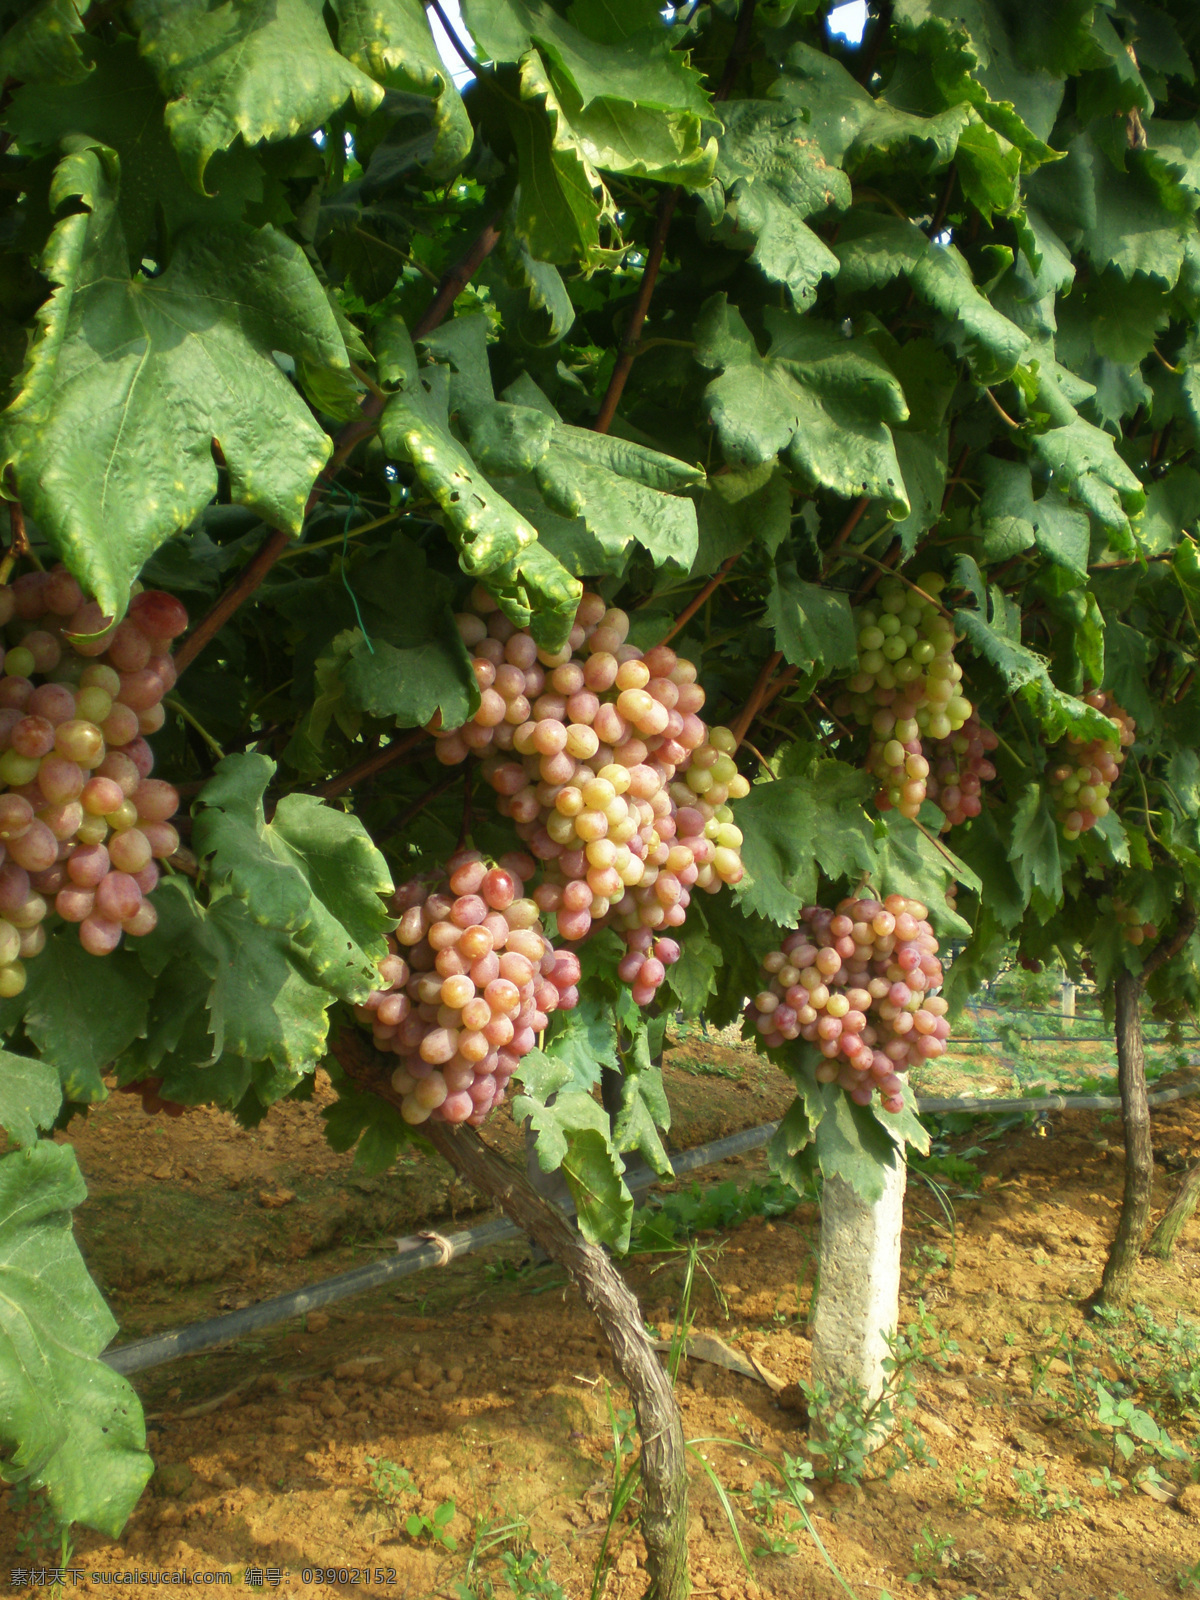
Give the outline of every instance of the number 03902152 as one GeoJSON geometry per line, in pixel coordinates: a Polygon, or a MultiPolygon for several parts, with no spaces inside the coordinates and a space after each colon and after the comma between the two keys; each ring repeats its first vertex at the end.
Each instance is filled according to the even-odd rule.
{"type": "Polygon", "coordinates": [[[397,1583],[397,1572],[395,1568],[305,1567],[300,1572],[301,1582],[308,1584],[342,1584],[353,1583],[367,1585],[388,1585],[397,1583]]]}

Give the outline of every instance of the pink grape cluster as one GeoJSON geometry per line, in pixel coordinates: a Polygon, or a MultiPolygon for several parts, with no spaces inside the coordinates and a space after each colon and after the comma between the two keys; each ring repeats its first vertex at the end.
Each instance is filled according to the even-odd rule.
{"type": "Polygon", "coordinates": [[[973,708],[961,692],[962,669],[954,659],[955,632],[936,601],[946,581],[937,573],[925,573],[913,589],[896,577],[884,578],[874,601],[855,612],[859,666],[832,708],[839,716],[851,716],[872,734],[865,765],[881,786],[875,803],[881,811],[894,810],[915,819],[926,796],[930,763],[921,743],[923,736],[935,741],[947,739],[964,726],[973,708]]]}
{"type": "Polygon", "coordinates": [[[1114,724],[1115,749],[1103,739],[1081,740],[1069,735],[1057,753],[1057,763],[1051,771],[1050,788],[1064,840],[1073,840],[1096,825],[1110,810],[1108,796],[1112,786],[1117,781],[1127,750],[1136,738],[1136,722],[1107,692],[1094,691],[1084,697],[1089,706],[1104,713],[1114,724]]]}
{"type": "Polygon", "coordinates": [[[359,1021],[371,1027],[376,1046],[401,1058],[391,1080],[406,1121],[415,1125],[430,1119],[479,1126],[504,1099],[507,1085],[523,1056],[533,1049],[552,1012],[577,1006],[580,960],[573,952],[556,950],[543,932],[538,906],[522,890],[537,868],[531,857],[516,852],[490,867],[478,851],[461,850],[448,861],[448,884],[415,878],[398,888],[390,905],[400,922],[379,967],[380,985],[355,1012],[359,1021]]]}
{"type": "Polygon", "coordinates": [[[106,955],[116,948],[125,933],[143,937],[156,926],[156,911],[147,897],[158,882],[159,866],[177,850],[180,838],[169,820],[178,810],[179,794],[170,784],[152,779],[153,755],[145,737],[163,726],[163,697],[176,681],[170,644],[187,627],[187,611],[175,597],[151,590],[135,595],[124,620],[116,625],[83,596],[75,579],[62,567],[24,574],[10,586],[0,586],[0,621],[3,643],[0,703],[0,997],[21,993],[26,981],[22,960],[38,954],[45,944],[44,920],[50,911],[79,927],[80,943],[91,954],[106,955]]]}
{"type": "Polygon", "coordinates": [[[438,759],[449,765],[483,754],[482,774],[498,796],[498,807],[543,869],[534,897],[541,911],[554,914],[561,939],[581,941],[598,925],[614,926],[629,946],[620,970],[639,1004],[648,1004],[680,950],[670,931],[683,925],[693,889],[714,893],[742,878],[741,837],[728,802],[750,791],[733,758],[737,740],[728,728],[709,728],[698,715],[706,699],[694,665],[663,644],[645,652],[627,642],[630,618],[593,593],[583,595],[567,645],[556,654],[540,650],[528,632],[515,628],[484,589],[476,589],[458,627],[472,655],[482,702],[472,721],[459,729],[435,728],[438,759]]]}
{"type": "Polygon", "coordinates": [[[881,901],[867,897],[844,899],[835,910],[816,906],[803,909],[800,929],[787,935],[780,949],[770,952],[761,965],[770,982],[750,1001],[746,1015],[769,1049],[799,1037],[818,1046],[823,1058],[815,1070],[819,1082],[838,1082],[858,1104],[866,1105],[878,1089],[884,1109],[895,1113],[903,1108],[901,1073],[917,1061],[942,1055],[949,1032],[946,1001],[934,992],[943,981],[937,942],[922,903],[894,894],[881,901]]]}
{"type": "Polygon", "coordinates": [[[987,755],[998,747],[999,740],[995,732],[981,723],[977,713],[973,711],[959,730],[935,745],[932,754],[932,767],[927,786],[928,797],[936,803],[946,816],[943,831],[979,815],[982,809],[982,786],[996,777],[996,768],[987,755]]]}

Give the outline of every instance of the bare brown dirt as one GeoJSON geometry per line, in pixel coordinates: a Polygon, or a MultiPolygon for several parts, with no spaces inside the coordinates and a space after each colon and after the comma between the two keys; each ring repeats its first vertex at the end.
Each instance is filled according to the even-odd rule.
{"type": "MultiPolygon", "coordinates": [[[[557,1273],[513,1247],[437,1270],[215,1351],[139,1375],[158,1472],[118,1544],[81,1530],[72,1560],[83,1573],[180,1568],[226,1572],[247,1593],[246,1568],[280,1569],[275,1593],[302,1596],[321,1588],[457,1600],[483,1526],[528,1522],[512,1548],[536,1547],[569,1600],[589,1597],[608,1501],[609,1403],[624,1404],[596,1328],[557,1273]],[[401,1519],[453,1500],[453,1553],[406,1533],[401,1519]],[[404,1468],[419,1494],[397,1498],[371,1490],[372,1462],[404,1468]]],[[[1098,1281],[1121,1190],[1120,1122],[1079,1114],[1057,1118],[1051,1139],[1020,1129],[984,1146],[978,1195],[955,1194],[955,1261],[930,1274],[928,1249],[953,1250],[944,1217],[923,1183],[911,1183],[906,1217],[904,1322],[915,1314],[917,1289],[958,1349],[919,1371],[919,1423],[939,1463],[854,1487],[816,1485],[812,1525],[859,1600],[940,1593],[958,1600],[1163,1600],[1200,1558],[1200,1487],[1162,1503],[1128,1486],[1118,1499],[1090,1483],[1100,1468],[1097,1446],[1069,1416],[1070,1383],[1049,1364],[1062,1339],[1085,1332],[1082,1302],[1098,1281]],[[1020,1511],[1011,1474],[1043,1467],[1048,1488],[1077,1498],[1079,1508],[1041,1520],[1020,1511]],[[953,1537],[952,1559],[926,1583],[906,1584],[922,1529],[953,1537]],[[960,1485],[983,1468],[982,1507],[966,1508],[960,1485]]],[[[393,1234],[462,1218],[475,1203],[434,1160],[410,1155],[384,1177],[364,1179],[320,1137],[321,1084],[313,1102],[283,1104],[251,1134],[216,1112],[147,1120],[135,1098],[117,1095],[70,1131],[91,1192],[77,1219],[81,1245],[122,1324],[122,1339],[195,1320],[375,1258],[393,1234]]],[[[715,1284],[697,1291],[696,1321],[792,1384],[809,1369],[807,1324],[818,1219],[813,1206],[780,1219],[753,1221],[702,1241],[715,1284]]],[[[749,1448],[803,1454],[802,1419],[761,1384],[700,1361],[685,1361],[678,1384],[688,1437],[729,1441],[699,1446],[735,1503],[748,1549],[756,1538],[749,1490],[768,1474],[749,1448]]],[[[778,1077],[740,1049],[688,1041],[667,1062],[677,1146],[692,1145],[777,1116],[788,1098],[778,1077]]],[[[729,1600],[825,1600],[844,1593],[805,1533],[795,1555],[757,1557],[747,1575],[700,1461],[693,1475],[691,1545],[695,1594],[729,1600]]],[[[1200,1222],[1190,1224],[1171,1264],[1143,1262],[1137,1294],[1163,1322],[1197,1314],[1200,1222]]],[[[624,1265],[649,1320],[668,1330],[679,1307],[681,1257],[646,1255],[624,1265]]],[[[1184,1101],[1155,1117],[1155,1144],[1179,1160],[1200,1155],[1200,1106],[1184,1101]]],[[[646,1583],[637,1533],[621,1523],[616,1565],[601,1591],[607,1600],[640,1600],[646,1583]]],[[[28,1525],[0,1506],[0,1576],[32,1562],[16,1545],[28,1525]]],[[[758,1157],[737,1160],[703,1178],[764,1177],[758,1157]]],[[[494,1551],[475,1560],[501,1600],[509,1596],[494,1551]]],[[[488,1130],[516,1155],[511,1125],[488,1130]]],[[[1155,1206],[1166,1204],[1171,1185],[1160,1172],[1155,1206]]]]}

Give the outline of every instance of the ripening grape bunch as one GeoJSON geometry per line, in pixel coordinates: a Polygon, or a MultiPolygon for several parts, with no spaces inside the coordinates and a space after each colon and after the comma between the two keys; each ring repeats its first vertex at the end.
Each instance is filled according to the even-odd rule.
{"type": "Polygon", "coordinates": [[[894,893],[882,901],[864,896],[842,900],[834,910],[813,905],[802,910],[800,928],[784,937],[782,948],[769,953],[761,964],[769,982],[748,1004],[746,1015],[769,1049],[799,1037],[818,1046],[823,1058],[815,1069],[819,1082],[837,1082],[859,1105],[867,1105],[878,1090],[884,1109],[895,1113],[903,1108],[901,1073],[917,1061],[942,1055],[949,1032],[948,1004],[936,991],[943,980],[937,942],[923,904],[894,893]]]}
{"type": "Polygon", "coordinates": [[[938,805],[945,817],[943,831],[979,815],[982,808],[982,786],[996,777],[996,768],[987,756],[998,747],[999,740],[995,732],[981,723],[977,712],[973,710],[960,729],[935,744],[930,754],[930,772],[927,781],[927,797],[938,805]]]}
{"type": "Polygon", "coordinates": [[[51,911],[78,926],[80,943],[93,955],[110,954],[125,935],[145,936],[157,923],[150,895],[159,879],[158,862],[174,855],[180,840],[169,819],[178,811],[179,795],[172,785],[151,778],[154,758],[146,737],[163,726],[162,699],[175,682],[171,643],[187,627],[187,611],[175,597],[152,590],[134,595],[126,619],[114,624],[83,596],[75,579],[63,567],[21,575],[11,586],[0,586],[0,626],[3,648],[0,699],[0,997],[19,994],[26,983],[23,963],[45,945],[44,920],[51,911]]]}
{"type": "Polygon", "coordinates": [[[357,1020],[371,1027],[376,1047],[401,1059],[391,1079],[405,1121],[415,1125],[430,1119],[479,1126],[504,1099],[508,1081],[555,1011],[577,1005],[580,962],[573,952],[556,950],[543,931],[538,905],[522,891],[537,869],[531,856],[515,852],[491,866],[477,850],[460,850],[447,862],[448,882],[417,878],[398,887],[390,905],[400,922],[379,965],[379,985],[356,1011],[357,1020]]]}
{"type": "Polygon", "coordinates": [[[1136,909],[1125,904],[1124,900],[1114,897],[1112,904],[1114,913],[1121,928],[1123,938],[1132,945],[1139,946],[1148,941],[1152,943],[1157,940],[1159,931],[1157,925],[1151,922],[1143,922],[1140,914],[1136,909]]]}
{"type": "Polygon", "coordinates": [[[880,783],[876,804],[882,811],[893,810],[915,819],[926,796],[930,764],[922,746],[922,737],[941,742],[962,729],[974,710],[961,691],[962,669],[954,659],[955,632],[935,601],[946,583],[938,573],[926,573],[915,581],[920,594],[894,576],[881,580],[875,601],[855,612],[859,666],[834,704],[834,711],[872,729],[865,766],[880,783]]]}
{"type": "Polygon", "coordinates": [[[693,889],[712,893],[742,878],[741,837],[728,802],[750,791],[733,758],[737,742],[728,728],[709,728],[699,715],[706,699],[694,665],[663,644],[644,652],[628,643],[629,617],[593,593],[584,593],[568,642],[558,653],[540,650],[528,631],[515,628],[484,589],[477,587],[457,624],[471,654],[482,701],[472,721],[457,729],[434,727],[437,758],[449,766],[482,755],[481,772],[542,872],[533,897],[542,913],[555,915],[558,937],[576,943],[601,925],[613,926],[629,946],[619,970],[638,1004],[649,1004],[680,949],[671,933],[683,925],[693,889]]]}
{"type": "Polygon", "coordinates": [[[1084,697],[1087,704],[1107,716],[1114,725],[1117,747],[1102,739],[1078,739],[1069,735],[1054,754],[1050,780],[1050,789],[1063,838],[1070,841],[1094,827],[1110,810],[1108,795],[1119,774],[1127,749],[1133,744],[1136,734],[1136,722],[1107,692],[1093,691],[1084,697]]]}

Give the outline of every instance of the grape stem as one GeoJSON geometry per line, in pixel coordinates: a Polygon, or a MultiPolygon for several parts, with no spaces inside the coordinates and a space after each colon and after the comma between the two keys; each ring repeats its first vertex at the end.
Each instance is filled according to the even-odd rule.
{"type": "MultiPolygon", "coordinates": [[[[661,266],[669,229],[683,192],[682,186],[674,186],[663,192],[657,209],[655,225],[644,266],[637,296],[622,339],[617,359],[593,427],[596,432],[606,434],[610,429],[635,359],[640,352],[641,335],[661,266]]],[[[713,95],[714,104],[728,98],[748,45],[757,0],[742,0],[734,38],[719,84],[713,95]]]]}
{"type": "Polygon", "coordinates": [[[23,509],[19,501],[15,499],[9,502],[9,510],[11,533],[9,548],[0,564],[0,584],[7,584],[13,568],[18,558],[31,555],[25,523],[23,509]]]}
{"type": "Polygon", "coordinates": [[[959,863],[945,845],[922,824],[918,818],[912,818],[914,824],[920,833],[943,854],[952,867],[957,878],[959,863]]]}
{"type": "Polygon", "coordinates": [[[177,698],[172,696],[164,699],[164,705],[179,716],[190,725],[219,760],[224,760],[225,752],[220,744],[185,705],[177,698]]]}
{"type": "Polygon", "coordinates": [[[765,662],[753,687],[745,705],[730,727],[737,744],[742,743],[749,728],[762,705],[768,682],[783,658],[781,651],[776,651],[765,662]]]}
{"type": "Polygon", "coordinates": [[[384,840],[393,837],[400,832],[431,802],[454,785],[460,777],[460,771],[456,768],[445,777],[434,783],[410,806],[395,816],[377,832],[377,839],[384,840]]]}
{"type": "Polygon", "coordinates": [[[814,693],[812,697],[823,713],[840,732],[848,738],[853,738],[853,732],[829,709],[821,698],[814,693]]]}
{"type": "Polygon", "coordinates": [[[717,572],[704,586],[680,614],[662,642],[666,644],[682,630],[694,615],[722,583],[743,552],[738,551],[724,562],[717,572]]]}
{"type": "Polygon", "coordinates": [[[936,609],[948,621],[953,621],[952,615],[939,601],[901,573],[895,572],[892,566],[867,555],[860,550],[856,554],[858,559],[878,569],[880,573],[894,575],[902,583],[936,609]]]}
{"type": "MultiPolygon", "coordinates": [[[[292,543],[292,534],[285,529],[274,529],[234,583],[230,586],[182,643],[174,657],[177,674],[181,674],[257,588],[292,543]]],[[[411,331],[414,341],[424,337],[441,323],[476,270],[495,247],[500,236],[498,215],[487,223],[465,254],[447,270],[431,303],[411,331]]],[[[386,392],[368,392],[362,403],[359,415],[339,430],[330,459],[319,474],[306,503],[304,515],[308,516],[358,444],[373,432],[387,402],[386,392]]]]}
{"type": "Polygon", "coordinates": [[[752,743],[747,738],[742,741],[754,755],[772,779],[778,780],[778,774],[763,753],[752,743]]]}
{"type": "Polygon", "coordinates": [[[860,522],[871,502],[869,496],[864,495],[857,501],[837,534],[825,553],[823,571],[827,575],[834,557],[860,522]]]}
{"type": "Polygon", "coordinates": [[[417,729],[404,738],[395,741],[328,780],[315,791],[318,795],[326,799],[333,798],[366,779],[374,776],[400,760],[427,737],[424,729],[417,729]]]}

